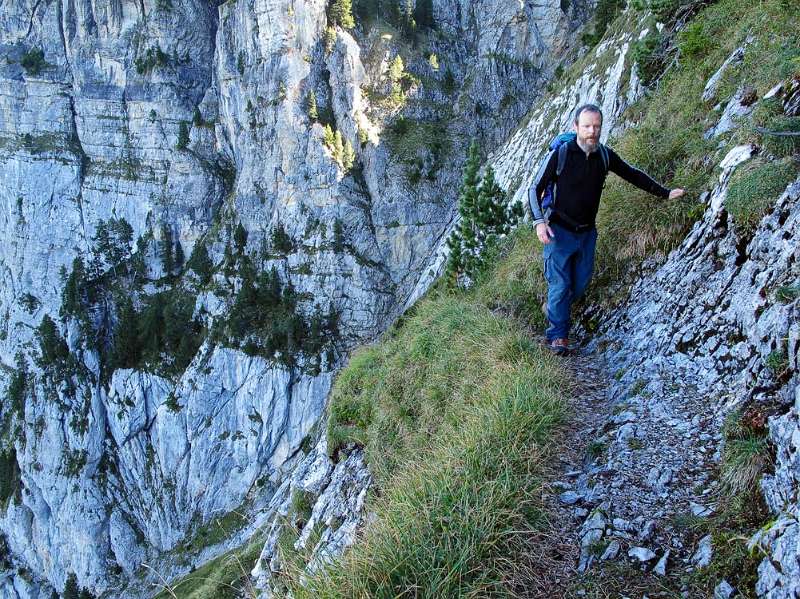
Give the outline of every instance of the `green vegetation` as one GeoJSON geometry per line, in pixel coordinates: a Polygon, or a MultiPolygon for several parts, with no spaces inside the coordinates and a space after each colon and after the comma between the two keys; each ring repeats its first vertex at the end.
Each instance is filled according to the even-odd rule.
{"type": "MultiPolygon", "coordinates": [[[[696,49],[683,56],[659,81],[657,89],[629,109],[629,118],[638,124],[610,143],[619,154],[667,186],[687,188],[687,198],[677,201],[662,201],[636,189],[613,175],[608,178],[598,218],[598,258],[595,281],[590,289],[590,298],[607,305],[624,296],[625,288],[616,284],[628,273],[634,273],[643,258],[664,255],[677,245],[704,208],[693,199],[713,185],[713,169],[728,149],[718,150],[719,140],[704,140],[704,134],[719,118],[701,98],[706,82],[730,54],[755,31],[759,32],[747,48],[743,64],[728,71],[720,84],[718,98],[726,99],[744,84],[754,87],[760,96],[792,73],[796,66],[792,59],[800,53],[800,42],[793,32],[800,28],[800,16],[796,9],[783,6],[780,0],[771,0],[755,5],[728,0],[720,0],[701,10],[686,28],[694,33],[683,34],[678,42],[696,49]],[[608,293],[612,285],[617,294],[608,293]]],[[[762,200],[751,196],[746,204],[758,205],[762,200]]],[[[767,208],[778,196],[763,199],[767,208]]],[[[731,142],[742,143],[743,139],[735,138],[731,142]]]]}
{"type": "Polygon", "coordinates": [[[401,56],[398,53],[395,57],[389,67],[388,76],[392,86],[392,99],[395,104],[399,104],[402,103],[403,97],[403,90],[402,83],[406,74],[405,70],[405,66],[401,56]]]}
{"type": "MultiPolygon", "coordinates": [[[[328,433],[330,451],[337,455],[354,443],[365,446],[367,459],[379,490],[371,505],[379,516],[362,541],[340,563],[313,578],[305,588],[291,588],[297,597],[396,596],[397,589],[415,589],[417,596],[483,596],[501,592],[514,559],[522,549],[525,535],[543,523],[537,500],[542,463],[553,429],[565,414],[559,391],[564,383],[558,362],[529,339],[520,323],[492,312],[491,307],[518,306],[523,290],[499,280],[514,275],[515,271],[499,267],[479,275],[483,283],[468,291],[449,291],[442,285],[393,327],[381,343],[359,350],[339,376],[332,394],[328,433]]],[[[530,249],[531,229],[524,226],[497,249],[517,264],[530,249]]]]}
{"type": "Polygon", "coordinates": [[[14,447],[0,451],[0,508],[5,508],[6,502],[15,494],[19,487],[20,473],[16,455],[16,451],[14,447]]]}
{"type": "Polygon", "coordinates": [[[280,255],[287,255],[295,251],[295,247],[294,240],[287,233],[282,223],[278,222],[272,229],[271,234],[272,249],[280,255]]]}
{"type": "Polygon", "coordinates": [[[716,514],[709,518],[695,521],[687,520],[687,526],[699,537],[705,534],[711,534],[714,551],[711,564],[706,568],[694,573],[689,581],[699,595],[712,596],[714,585],[724,577],[745,597],[755,597],[755,584],[757,577],[757,568],[763,557],[757,548],[752,551],[747,549],[748,540],[768,521],[769,511],[764,503],[759,487],[759,480],[773,468],[773,456],[767,437],[767,413],[764,406],[754,405],[747,409],[729,416],[723,429],[725,442],[720,471],[720,479],[722,491],[716,514]]]}
{"type": "Polygon", "coordinates": [[[216,545],[224,541],[228,538],[235,532],[247,524],[248,518],[246,514],[238,510],[234,510],[220,517],[215,517],[198,529],[190,541],[182,546],[185,551],[198,550],[216,545]]]}
{"type": "Polygon", "coordinates": [[[63,461],[64,465],[63,474],[68,477],[77,477],[86,465],[88,455],[86,450],[66,450],[63,461]]]}
{"type": "Polygon", "coordinates": [[[315,371],[323,366],[322,353],[326,350],[333,351],[338,335],[338,315],[332,308],[325,314],[317,305],[310,317],[306,317],[298,308],[299,297],[290,283],[283,285],[275,268],[257,273],[246,263],[240,267],[241,283],[240,289],[225,321],[217,323],[213,336],[218,341],[230,347],[238,348],[250,355],[258,355],[293,366],[301,353],[311,361],[310,368],[315,371]]]}
{"type": "Polygon", "coordinates": [[[663,73],[664,62],[664,54],[669,38],[653,27],[644,37],[633,42],[631,52],[631,57],[636,65],[636,73],[644,85],[649,87],[653,85],[663,73]]]}
{"type": "Polygon", "coordinates": [[[189,141],[189,128],[187,122],[181,121],[179,125],[179,129],[178,134],[176,145],[176,149],[183,150],[187,148],[189,141]]]}
{"type": "Polygon", "coordinates": [[[765,365],[772,370],[776,376],[780,376],[784,374],[789,367],[789,361],[787,353],[783,349],[772,351],[767,357],[765,361],[765,365]]]}
{"type": "Polygon", "coordinates": [[[214,266],[211,260],[205,243],[198,240],[187,263],[187,267],[197,275],[202,285],[209,283],[213,274],[214,266]]]}
{"type": "Polygon", "coordinates": [[[20,143],[20,147],[28,151],[32,154],[40,154],[48,152],[63,152],[68,143],[63,136],[51,133],[35,134],[25,133],[21,136],[20,143]]]}
{"type": "Polygon", "coordinates": [[[325,50],[326,54],[330,54],[332,51],[337,39],[337,34],[335,28],[329,26],[325,30],[323,38],[325,50]]]}
{"type": "Polygon", "coordinates": [[[662,22],[670,22],[679,14],[679,10],[685,7],[692,5],[697,0],[632,0],[632,6],[636,9],[641,11],[646,10],[651,10],[658,20],[662,22]]]}
{"type": "Polygon", "coordinates": [[[780,157],[785,157],[800,153],[800,135],[791,135],[800,133],[800,116],[788,116],[783,113],[782,102],[776,98],[771,98],[766,100],[760,100],[753,111],[751,127],[745,126],[745,135],[748,141],[752,141],[763,148],[766,153],[780,157]]]}
{"type": "Polygon", "coordinates": [[[541,245],[533,229],[528,226],[520,226],[498,247],[490,248],[484,263],[492,265],[491,276],[479,275],[478,279],[480,284],[476,290],[482,301],[493,310],[501,310],[532,329],[540,330],[546,325],[540,306],[544,298],[546,288],[541,257],[541,245]]]}
{"type": "Polygon", "coordinates": [[[430,30],[436,28],[432,0],[355,0],[354,6],[355,14],[366,29],[384,23],[396,28],[404,38],[416,44],[420,41],[420,37],[430,30]]]}
{"type": "Polygon", "coordinates": [[[331,153],[334,159],[342,168],[347,173],[352,169],[355,162],[355,152],[350,140],[343,140],[342,133],[338,130],[334,131],[330,124],[325,124],[323,132],[323,142],[326,147],[331,153]]]}
{"type": "Polygon", "coordinates": [[[410,183],[415,186],[423,177],[429,181],[435,180],[438,172],[445,163],[451,147],[451,142],[446,123],[442,121],[426,122],[398,116],[387,129],[385,140],[389,145],[393,154],[408,167],[407,175],[410,183]]]}
{"type": "Polygon", "coordinates": [[[461,218],[459,226],[448,239],[450,254],[447,270],[449,277],[457,277],[463,273],[471,280],[483,269],[487,249],[495,245],[500,238],[508,234],[523,214],[523,207],[518,204],[510,205],[508,196],[495,181],[493,168],[488,167],[482,181],[478,176],[480,157],[477,142],[473,140],[469,150],[459,197],[459,213],[461,218]]]}
{"type": "Polygon", "coordinates": [[[638,450],[643,448],[644,444],[642,440],[638,438],[634,437],[628,437],[627,442],[628,448],[632,450],[638,450]]]}
{"type": "Polygon", "coordinates": [[[790,158],[786,158],[779,161],[769,162],[759,159],[753,160],[739,167],[733,174],[725,201],[725,206],[737,226],[745,233],[752,233],[760,221],[769,211],[773,203],[786,187],[800,172],[800,163],[790,158]]]}
{"type": "Polygon", "coordinates": [[[313,505],[315,498],[313,494],[307,491],[300,489],[296,489],[292,492],[291,501],[290,513],[296,527],[300,530],[307,523],[311,516],[313,505]]]}
{"type": "Polygon", "coordinates": [[[307,113],[310,120],[315,121],[319,120],[319,114],[317,106],[316,94],[315,94],[314,90],[310,90],[306,98],[306,103],[307,113]]]}
{"type": "Polygon", "coordinates": [[[159,253],[164,271],[166,277],[171,277],[176,269],[183,267],[184,257],[182,246],[179,240],[173,235],[173,231],[170,225],[163,223],[161,227],[161,238],[159,244],[159,253]]]}
{"type": "Polygon", "coordinates": [[[259,557],[265,540],[256,534],[244,547],[230,551],[205,564],[179,580],[171,582],[162,592],[157,595],[155,599],[169,599],[176,596],[182,599],[237,599],[243,595],[247,597],[255,597],[257,593],[250,580],[250,573],[259,557]]]}
{"type": "Polygon", "coordinates": [[[721,481],[726,492],[730,496],[737,496],[749,493],[756,493],[762,476],[772,464],[767,437],[763,434],[757,434],[745,429],[735,435],[728,435],[729,439],[726,445],[721,471],[721,481]]]}
{"type": "Polygon", "coordinates": [[[137,73],[141,75],[150,73],[153,69],[165,67],[170,64],[170,59],[168,55],[162,51],[159,45],[147,49],[144,55],[135,59],[134,63],[137,73]]]}
{"type": "Polygon", "coordinates": [[[193,319],[194,296],[178,288],[154,294],[144,299],[141,312],[132,312],[129,308],[121,311],[119,324],[113,342],[111,368],[143,368],[153,371],[177,374],[183,371],[194,356],[202,341],[204,331],[201,324],[193,319]]]}
{"type": "Polygon", "coordinates": [[[598,458],[602,456],[606,449],[606,444],[599,440],[592,440],[588,445],[586,451],[587,456],[593,460],[598,458]]]}
{"type": "Polygon", "coordinates": [[[776,290],[775,295],[776,299],[783,303],[793,302],[796,298],[800,297],[800,285],[783,285],[776,290]]]}
{"type": "Polygon", "coordinates": [[[355,27],[355,23],[352,12],[352,0],[332,0],[328,8],[328,18],[330,22],[345,29],[351,29],[355,27]]]}
{"type": "Polygon", "coordinates": [[[617,15],[625,6],[625,0],[598,0],[592,25],[592,33],[585,32],[582,37],[582,42],[590,47],[596,45],[603,37],[610,23],[615,19],[617,15]]]}
{"type": "MultiPolygon", "coordinates": [[[[532,229],[524,226],[488,249],[489,255],[476,267],[475,286],[468,292],[439,285],[376,344],[357,351],[336,382],[331,401],[328,437],[330,450],[337,459],[356,445],[363,446],[377,485],[369,507],[378,517],[340,563],[314,575],[303,588],[290,576],[285,583],[295,597],[386,596],[491,596],[504,594],[507,575],[517,564],[526,537],[542,523],[541,507],[536,502],[550,441],[564,410],[559,393],[564,383],[559,366],[530,342],[524,326],[541,326],[540,302],[543,290],[538,243],[532,229]]],[[[643,79],[654,89],[627,113],[636,126],[611,143],[621,154],[671,187],[683,186],[695,197],[715,180],[713,169],[740,133],[707,142],[702,136],[718,117],[701,98],[706,80],[752,32],[760,32],[748,48],[744,65],[725,74],[714,104],[748,83],[761,94],[786,78],[797,47],[798,15],[780,0],[766,0],[757,6],[721,0],[699,10],[677,39],[669,22],[663,37],[654,35],[635,51],[643,79]]],[[[684,519],[692,534],[714,534],[715,556],[711,566],[688,581],[660,579],[611,564],[623,573],[613,590],[630,594],[629,580],[641,580],[648,590],[671,590],[687,583],[694,596],[707,596],[723,576],[740,590],[751,589],[758,556],[748,554],[745,541],[767,518],[754,484],[770,467],[772,458],[762,418],[748,413],[726,429],[726,447],[720,474],[723,492],[717,515],[703,521],[684,519]]],[[[592,291],[605,305],[609,289],[647,257],[670,251],[683,237],[704,206],[693,201],[659,201],[612,177],[607,185],[600,217],[599,273],[592,291]]],[[[406,144],[412,161],[425,146],[419,123],[397,118],[387,139],[406,144]]],[[[283,309],[272,275],[242,286],[261,303],[270,296],[276,312],[283,309]]],[[[651,0],[645,4],[668,17],[691,16],[680,0],[651,0]]],[[[297,529],[288,523],[281,537],[281,558],[294,561],[297,529]]],[[[354,4],[358,19],[378,19],[379,0],[364,0],[354,4]]],[[[469,163],[465,176],[473,206],[479,202],[478,168],[469,163]]],[[[294,250],[294,240],[276,226],[272,248],[285,254],[294,250]]],[[[753,116],[760,127],[784,118],[765,103],[753,116]]],[[[310,502],[293,496],[293,515],[307,514],[310,502]]],[[[597,457],[606,449],[598,439],[588,446],[589,457],[597,457]]],[[[338,147],[333,128],[326,133],[330,147],[338,147]]],[[[608,15],[619,9],[619,2],[605,2],[608,15]]],[[[785,157],[795,150],[787,148],[769,153],[785,157]]],[[[766,143],[767,136],[752,130],[747,133],[766,143]]],[[[630,448],[641,447],[641,441],[631,440],[630,448]]],[[[407,4],[400,3],[399,20],[407,4]]]]}
{"type": "Polygon", "coordinates": [[[20,62],[21,65],[25,70],[28,75],[36,76],[40,73],[42,69],[46,67],[47,63],[44,59],[44,51],[40,48],[33,48],[24,53],[20,62]]]}
{"type": "Polygon", "coordinates": [[[681,55],[686,58],[692,60],[696,60],[702,58],[702,54],[712,47],[712,40],[706,32],[705,22],[701,20],[697,20],[688,25],[679,35],[678,38],[681,55]]]}
{"type": "Polygon", "coordinates": [[[335,253],[341,253],[345,250],[344,241],[344,233],[342,221],[338,218],[335,218],[333,226],[333,235],[332,248],[335,253]]]}
{"type": "Polygon", "coordinates": [[[45,314],[37,330],[38,335],[40,355],[37,362],[40,367],[45,368],[54,364],[59,364],[65,361],[69,354],[69,350],[56,325],[49,315],[45,314]]]}
{"type": "Polygon", "coordinates": [[[310,533],[304,546],[295,549],[295,544],[299,537],[300,529],[290,521],[286,520],[283,524],[279,534],[276,550],[282,569],[276,575],[273,581],[281,596],[281,592],[286,592],[303,573],[311,558],[312,551],[319,541],[325,526],[318,522],[310,533]]]}
{"type": "Polygon", "coordinates": [[[19,300],[20,304],[24,307],[29,314],[33,314],[41,305],[41,303],[36,297],[29,293],[24,293],[19,300]]]}
{"type": "Polygon", "coordinates": [[[71,572],[67,577],[62,595],[63,599],[79,599],[79,595],[80,591],[77,583],[77,579],[74,573],[71,572]]]}
{"type": "Polygon", "coordinates": [[[28,386],[28,379],[29,375],[28,370],[27,363],[23,354],[20,352],[16,354],[16,367],[11,376],[6,396],[6,400],[11,412],[15,413],[21,416],[24,414],[24,405],[25,397],[28,386]]]}
{"type": "MultiPolygon", "coordinates": [[[[141,292],[145,277],[143,255],[146,245],[140,241],[137,253],[131,254],[132,228],[123,218],[99,222],[93,241],[92,259],[87,267],[79,257],[74,260],[72,270],[66,278],[60,314],[62,318],[73,318],[80,324],[82,333],[88,345],[99,352],[104,376],[109,376],[116,368],[139,368],[170,375],[182,372],[196,352],[204,335],[203,326],[193,318],[194,296],[179,286],[149,295],[141,292]]],[[[176,268],[180,254],[174,246],[168,228],[162,231],[161,257],[166,267],[176,268]]],[[[51,335],[39,335],[50,347],[55,341],[51,335]]]]}

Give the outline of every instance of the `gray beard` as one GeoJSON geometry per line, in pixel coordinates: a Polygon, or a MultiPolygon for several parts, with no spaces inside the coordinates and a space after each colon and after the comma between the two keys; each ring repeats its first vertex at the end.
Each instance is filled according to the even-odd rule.
{"type": "Polygon", "coordinates": [[[584,143],[578,138],[576,141],[580,148],[587,154],[588,154],[596,150],[599,143],[589,146],[588,145],[584,143]]]}

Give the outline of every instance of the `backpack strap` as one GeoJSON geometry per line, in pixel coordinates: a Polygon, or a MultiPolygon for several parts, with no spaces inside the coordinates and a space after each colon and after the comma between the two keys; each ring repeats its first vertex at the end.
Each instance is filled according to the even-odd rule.
{"type": "Polygon", "coordinates": [[[557,195],[558,179],[564,169],[566,162],[568,150],[568,143],[562,143],[557,149],[558,154],[555,181],[552,182],[552,206],[555,206],[557,195]]]}
{"type": "Polygon", "coordinates": [[[606,176],[609,171],[609,156],[607,147],[603,144],[599,144],[599,148],[600,154],[604,164],[606,176]]]}
{"type": "Polygon", "coordinates": [[[556,171],[556,178],[558,178],[563,171],[566,163],[568,148],[568,144],[563,142],[558,148],[558,159],[556,171]]]}

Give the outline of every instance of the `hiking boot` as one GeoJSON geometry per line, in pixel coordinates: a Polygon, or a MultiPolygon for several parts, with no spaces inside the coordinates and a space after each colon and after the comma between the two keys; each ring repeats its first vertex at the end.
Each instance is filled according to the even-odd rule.
{"type": "Polygon", "coordinates": [[[557,339],[551,340],[547,343],[547,347],[555,353],[559,355],[564,355],[568,352],[569,348],[569,342],[567,338],[559,338],[557,339]]]}

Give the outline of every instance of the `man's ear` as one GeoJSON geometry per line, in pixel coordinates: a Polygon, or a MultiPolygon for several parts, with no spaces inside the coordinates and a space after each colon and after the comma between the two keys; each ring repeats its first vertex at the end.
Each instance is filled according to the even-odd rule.
{"type": "Polygon", "coordinates": [[[578,129],[578,124],[573,121],[572,127],[572,131],[577,133],[578,129]]]}

